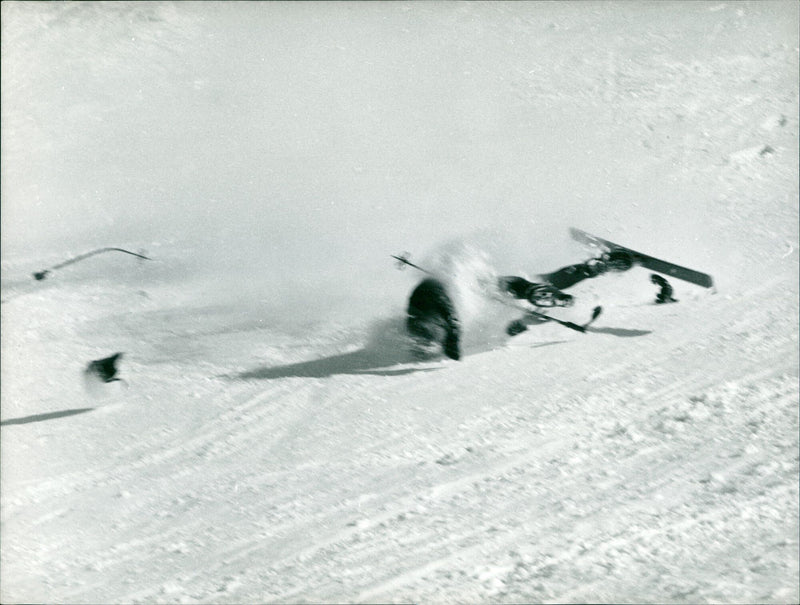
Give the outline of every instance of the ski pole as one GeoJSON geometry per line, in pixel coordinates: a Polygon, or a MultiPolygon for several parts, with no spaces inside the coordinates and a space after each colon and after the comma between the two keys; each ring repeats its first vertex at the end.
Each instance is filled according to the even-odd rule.
{"type": "Polygon", "coordinates": [[[116,251],[125,253],[146,260],[152,260],[149,257],[120,248],[112,247],[107,247],[88,252],[67,260],[48,269],[33,273],[33,277],[38,281],[44,280],[51,272],[86,259],[95,255],[110,251],[116,251]]]}
{"type": "Polygon", "coordinates": [[[582,325],[567,321],[561,320],[533,310],[527,311],[527,314],[536,317],[549,321],[553,321],[563,326],[580,332],[585,333],[588,326],[601,315],[602,309],[601,305],[594,308],[591,318],[589,321],[582,325]]]}
{"type": "Polygon", "coordinates": [[[402,256],[393,255],[389,255],[393,258],[400,262],[398,266],[401,270],[406,265],[414,268],[420,271],[429,275],[433,275],[431,272],[411,262],[408,258],[409,254],[405,252],[402,256]]]}

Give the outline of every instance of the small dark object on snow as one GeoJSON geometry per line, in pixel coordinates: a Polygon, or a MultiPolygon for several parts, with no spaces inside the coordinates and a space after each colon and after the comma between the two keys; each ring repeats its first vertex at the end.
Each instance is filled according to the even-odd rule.
{"type": "Polygon", "coordinates": [[[662,304],[678,302],[672,295],[673,293],[673,288],[666,279],[661,276],[656,274],[651,274],[651,282],[661,287],[659,294],[658,292],[655,302],[657,304],[662,304]]]}
{"type": "Polygon", "coordinates": [[[514,336],[519,334],[528,330],[528,325],[524,319],[518,319],[509,323],[506,329],[506,333],[510,336],[514,336]]]}
{"type": "Polygon", "coordinates": [[[116,363],[119,358],[122,357],[123,353],[116,353],[109,357],[97,360],[91,361],[88,365],[85,371],[86,374],[95,376],[103,382],[108,383],[118,381],[125,382],[121,379],[116,377],[117,371],[116,363]]]}

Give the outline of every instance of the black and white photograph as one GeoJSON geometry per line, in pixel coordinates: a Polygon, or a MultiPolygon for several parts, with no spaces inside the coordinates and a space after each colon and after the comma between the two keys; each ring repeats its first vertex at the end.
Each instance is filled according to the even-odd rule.
{"type": "Polygon", "coordinates": [[[0,4],[0,602],[8,604],[358,604],[491,605],[538,603],[793,604],[800,602],[800,8],[795,0],[45,1],[6,0],[0,4]]]}

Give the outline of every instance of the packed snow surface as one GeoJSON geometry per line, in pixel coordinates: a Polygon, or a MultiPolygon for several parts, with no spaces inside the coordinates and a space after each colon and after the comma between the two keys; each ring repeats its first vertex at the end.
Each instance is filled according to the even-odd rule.
{"type": "Polygon", "coordinates": [[[798,6],[795,2],[523,3],[2,3],[2,543],[0,601],[63,603],[286,603],[319,602],[515,603],[522,602],[797,603],[798,573],[798,6]],[[509,339],[504,326],[522,312],[489,296],[496,274],[536,275],[591,256],[567,235],[571,225],[714,276],[713,291],[671,279],[679,304],[653,305],[656,289],[644,268],[588,280],[570,289],[578,304],[552,315],[581,324],[598,304],[605,310],[585,335],[548,322],[509,339]],[[402,327],[405,300],[422,273],[396,270],[389,255],[403,253],[450,283],[465,328],[463,361],[412,359],[402,327]],[[119,382],[99,383],[83,374],[88,362],[120,352],[119,382]],[[39,282],[30,275],[105,245],[145,253],[151,262],[111,251],[56,270],[39,282]]]}

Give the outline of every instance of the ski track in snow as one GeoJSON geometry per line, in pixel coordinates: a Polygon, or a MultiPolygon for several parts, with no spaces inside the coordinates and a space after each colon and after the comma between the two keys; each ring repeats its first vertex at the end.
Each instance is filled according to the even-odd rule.
{"type": "MultiPolygon", "coordinates": [[[[469,84],[485,84],[512,113],[504,118],[472,113],[477,126],[463,138],[431,139],[451,159],[474,137],[489,146],[464,150],[508,160],[532,150],[502,145],[524,113],[548,103],[555,143],[570,136],[557,121],[571,115],[586,129],[588,156],[575,159],[575,170],[596,160],[611,181],[618,170],[653,197],[606,207],[578,183],[560,182],[540,209],[493,174],[484,186],[515,221],[559,211],[559,200],[586,195],[580,227],[641,250],[713,274],[719,291],[712,292],[674,281],[678,305],[652,305],[655,289],[642,269],[585,281],[573,289],[579,305],[553,314],[580,323],[598,303],[605,309],[586,335],[543,323],[510,340],[496,336],[515,311],[483,300],[468,279],[485,277],[483,258],[447,241],[419,263],[452,273],[467,324],[463,360],[410,361],[396,307],[320,316],[303,296],[310,281],[318,298],[358,310],[399,283],[386,252],[387,279],[370,289],[350,288],[364,268],[350,257],[339,290],[298,273],[273,284],[274,275],[229,271],[237,255],[199,276],[187,267],[202,244],[163,243],[156,263],[125,265],[98,257],[31,284],[28,274],[70,256],[4,255],[2,312],[2,555],[0,601],[64,603],[246,603],[355,602],[482,603],[552,602],[793,603],[800,601],[798,279],[797,38],[771,37],[778,4],[692,3],[700,27],[662,32],[649,21],[613,7],[586,13],[555,7],[547,24],[504,3],[460,5],[450,17],[436,17],[436,4],[389,5],[392,14],[449,26],[444,48],[457,47],[462,35],[488,45],[489,80],[477,56],[456,63],[469,84]],[[89,386],[81,379],[86,363],[120,350],[122,383],[89,386]],[[596,53],[598,36],[610,46],[596,53]]],[[[212,26],[187,9],[162,3],[153,17],[140,5],[115,7],[150,34],[141,41],[169,80],[188,82],[200,99],[231,98],[209,73],[184,73],[168,43],[174,34],[196,53],[197,32],[212,26]]],[[[88,64],[131,96],[108,108],[102,95],[70,107],[73,118],[110,123],[137,107],[141,73],[132,71],[132,86],[119,66],[141,52],[134,39],[109,50],[108,63],[88,64]]],[[[18,161],[19,141],[44,136],[41,158],[63,147],[75,132],[43,135],[11,109],[4,167],[18,161]]],[[[74,10],[29,27],[55,33],[49,53],[62,51],[58,37],[92,33],[74,10]]],[[[447,201],[438,215],[426,182],[416,192],[428,202],[407,202],[414,227],[443,229],[447,201]]],[[[308,227],[340,269],[335,244],[351,245],[350,224],[370,221],[353,209],[341,238],[308,227]]],[[[380,163],[380,179],[366,159],[357,173],[388,196],[402,179],[380,163]]],[[[408,227],[399,209],[372,231],[387,241],[408,227]]],[[[8,68],[8,89],[26,99],[25,61],[8,68]]],[[[4,30],[4,52],[27,57],[27,36],[4,30]]],[[[232,203],[218,230],[232,229],[228,215],[265,227],[232,203]]],[[[181,96],[192,122],[207,115],[193,96],[181,96]]],[[[343,40],[328,66],[355,60],[343,40]]],[[[289,130],[285,139],[304,153],[307,133],[289,130]]],[[[449,187],[470,177],[467,169],[436,179],[449,187]]],[[[382,137],[370,152],[395,165],[382,137]]],[[[280,205],[281,220],[311,224],[280,205]]],[[[394,124],[410,140],[422,126],[394,124]]],[[[291,266],[317,270],[314,255],[291,266]]],[[[441,159],[423,154],[418,170],[441,159]]],[[[4,205],[17,190],[4,184],[4,205]]],[[[553,247],[568,234],[552,231],[553,247]]]]}
{"type": "Polygon", "coordinates": [[[719,295],[672,308],[609,309],[603,321],[659,329],[637,338],[562,333],[547,325],[511,341],[507,347],[470,356],[461,363],[437,362],[391,366],[418,371],[392,375],[348,373],[309,378],[240,379],[209,362],[199,368],[183,361],[171,372],[185,375],[167,401],[147,391],[143,367],[131,385],[83,416],[3,427],[5,447],[29,456],[43,443],[75,444],[75,433],[103,448],[101,457],[86,443],[85,465],[74,459],[63,468],[39,466],[4,497],[4,573],[30,577],[27,591],[79,602],[94,594],[118,602],[352,601],[523,601],[646,600],[656,593],[671,601],[779,601],[791,594],[791,565],[796,547],[797,487],[785,479],[797,474],[797,336],[786,296],[767,310],[758,302],[789,286],[777,280],[731,301],[719,295]],[[553,336],[563,340],[550,348],[535,346],[553,336]],[[16,535],[27,535],[28,550],[19,549],[16,535]],[[725,365],[708,351],[725,351],[725,365]],[[76,556],[68,561],[59,556],[66,548],[76,556]]]}

